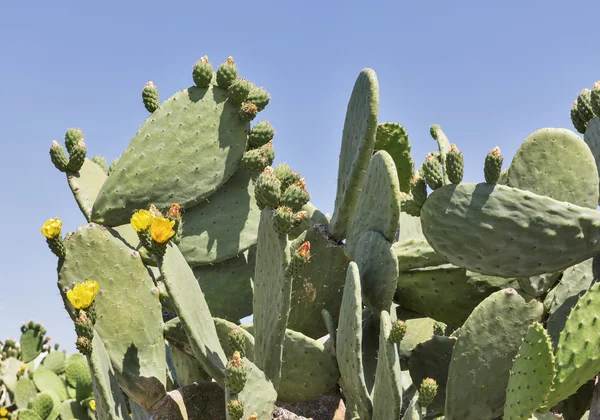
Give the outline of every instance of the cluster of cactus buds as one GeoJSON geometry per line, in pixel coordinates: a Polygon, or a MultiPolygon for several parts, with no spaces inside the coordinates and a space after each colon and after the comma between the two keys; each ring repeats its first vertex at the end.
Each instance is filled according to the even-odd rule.
{"type": "Polygon", "coordinates": [[[131,225],[138,235],[140,242],[144,248],[160,259],[164,256],[169,240],[173,239],[173,242],[178,243],[181,237],[183,226],[181,210],[180,206],[174,203],[168,210],[164,211],[165,215],[159,210],[155,206],[151,205],[149,210],[139,210],[134,213],[130,220],[131,225]]]}
{"type": "Polygon", "coordinates": [[[77,317],[74,322],[77,335],[76,346],[79,351],[85,355],[90,355],[92,351],[92,342],[94,334],[94,326],[97,317],[95,308],[94,301],[99,291],[99,284],[93,280],[86,280],[85,282],[77,284],[71,289],[66,292],[66,297],[70,303],[77,312],[77,317]]]}
{"type": "Polygon", "coordinates": [[[53,141],[50,150],[50,154],[51,160],[57,169],[62,172],[77,173],[81,168],[86,158],[87,151],[82,131],[75,128],[70,128],[65,135],[65,145],[69,156],[68,158],[65,150],[57,141],[53,141]]]}

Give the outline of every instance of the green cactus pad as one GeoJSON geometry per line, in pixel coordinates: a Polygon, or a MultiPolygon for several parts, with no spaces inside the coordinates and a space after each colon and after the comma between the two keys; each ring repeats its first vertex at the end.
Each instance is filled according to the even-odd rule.
{"type": "Polygon", "coordinates": [[[435,124],[430,127],[430,133],[433,139],[438,143],[438,147],[442,168],[444,175],[444,184],[448,184],[449,182],[445,167],[446,157],[447,153],[451,150],[451,144],[447,137],[444,133],[441,128],[438,124],[435,124]]]}
{"type": "Polygon", "coordinates": [[[98,333],[96,331],[92,340],[93,352],[87,359],[92,377],[92,382],[94,393],[94,398],[96,405],[96,414],[99,420],[108,419],[124,419],[128,417],[128,413],[122,391],[116,379],[115,370],[111,363],[109,355],[98,333]]]}
{"type": "Polygon", "coordinates": [[[88,363],[85,357],[76,353],[69,356],[66,363],[66,370],[65,375],[68,385],[76,389],[76,400],[80,402],[93,395],[92,378],[88,363]]]}
{"type": "Polygon", "coordinates": [[[427,198],[421,212],[421,218],[424,234],[433,249],[453,264],[484,274],[508,277],[524,277],[559,271],[600,253],[600,212],[502,185],[464,183],[457,185],[448,185],[437,190],[427,198]]]}
{"type": "Polygon", "coordinates": [[[199,283],[211,312],[213,316],[227,319],[231,321],[237,321],[252,314],[252,280],[254,276],[256,248],[252,247],[238,255],[219,263],[194,267],[193,272],[199,283]]]}
{"type": "Polygon", "coordinates": [[[223,386],[225,377],[224,373],[226,358],[219,341],[211,314],[201,289],[191,269],[187,264],[183,256],[176,246],[169,245],[163,261],[159,267],[164,282],[182,323],[194,355],[205,371],[219,383],[223,386]]]}
{"type": "Polygon", "coordinates": [[[79,207],[87,221],[91,221],[91,214],[93,205],[103,185],[107,178],[106,174],[100,166],[90,160],[86,159],[81,169],[76,174],[70,173],[67,174],[68,184],[79,207]]]}
{"type": "Polygon", "coordinates": [[[356,245],[355,260],[359,268],[361,279],[362,298],[364,304],[376,313],[390,308],[397,285],[398,273],[398,260],[396,255],[391,248],[391,243],[386,240],[381,234],[371,231],[366,231],[361,236],[356,245]]]}
{"type": "Polygon", "coordinates": [[[591,90],[587,88],[582,90],[577,98],[577,106],[579,114],[583,121],[586,122],[590,121],[594,116],[594,112],[592,108],[591,90]]]}
{"type": "Polygon", "coordinates": [[[379,87],[375,72],[370,69],[363,69],[356,80],[348,105],[344,125],[339,163],[337,189],[334,213],[331,222],[330,230],[333,237],[338,240],[344,238],[347,230],[356,208],[363,182],[374,148],[376,138],[379,103],[379,87]]]}
{"type": "Polygon", "coordinates": [[[412,351],[408,366],[413,384],[420,384],[426,378],[431,378],[435,380],[439,386],[438,391],[433,402],[433,408],[443,411],[445,404],[446,390],[446,386],[448,379],[448,372],[452,356],[453,349],[456,342],[456,338],[441,336],[433,336],[432,338],[417,345],[412,351]]]}
{"type": "Polygon", "coordinates": [[[419,396],[416,392],[410,401],[408,406],[401,420],[423,420],[422,412],[422,408],[419,403],[419,396]]]}
{"type": "Polygon", "coordinates": [[[0,362],[0,382],[5,385],[8,390],[14,394],[18,379],[17,374],[23,364],[23,362],[13,357],[10,357],[1,361],[0,362]]]}
{"type": "Polygon", "coordinates": [[[49,420],[55,420],[60,413],[60,407],[61,403],[53,393],[45,392],[41,392],[35,398],[31,405],[31,409],[39,415],[42,419],[49,420]]]}
{"type": "MultiPolygon", "coordinates": [[[[398,268],[400,272],[421,268],[432,267],[448,263],[445,259],[434,251],[424,237],[421,235],[403,241],[394,243],[392,247],[393,252],[397,255],[398,261],[398,268]]],[[[401,228],[405,228],[403,224],[401,228]]]]}
{"type": "Polygon", "coordinates": [[[43,418],[39,416],[39,414],[32,410],[28,409],[23,409],[25,410],[20,410],[18,413],[18,420],[44,420],[43,418]]]}
{"type": "Polygon", "coordinates": [[[170,348],[173,365],[180,386],[190,385],[195,382],[210,382],[212,378],[207,374],[195,358],[180,350],[173,346],[170,347],[170,348]]]}
{"type": "Polygon", "coordinates": [[[45,392],[45,391],[54,393],[60,400],[61,402],[68,399],[67,389],[60,377],[53,372],[42,367],[38,367],[34,372],[33,381],[37,389],[41,392],[45,392]]]}
{"type": "Polygon", "coordinates": [[[287,272],[287,268],[291,260],[290,244],[286,235],[282,235],[276,232],[271,209],[265,207],[262,211],[258,234],[258,242],[256,254],[256,267],[254,279],[253,314],[253,322],[256,329],[255,337],[256,363],[273,383],[274,387],[278,389],[280,381],[284,337],[290,309],[292,286],[292,279],[287,272]]]}
{"type": "Polygon", "coordinates": [[[322,224],[320,225],[329,226],[329,220],[326,215],[317,209],[313,204],[309,202],[302,207],[301,211],[307,212],[302,219],[300,225],[291,230],[288,234],[288,239],[294,240],[298,237],[304,232],[311,228],[312,226],[322,224]]]}
{"type": "Polygon", "coordinates": [[[556,283],[560,279],[562,272],[558,272],[554,273],[549,273],[528,277],[523,278],[523,277],[518,278],[519,286],[523,292],[535,297],[539,297],[547,293],[556,283]]]}
{"type": "Polygon", "coordinates": [[[533,412],[541,406],[551,389],[555,371],[554,356],[550,340],[541,323],[535,322],[530,327],[520,347],[511,369],[506,392],[506,401],[504,407],[503,419],[510,420],[528,420],[533,412]]]}
{"type": "Polygon", "coordinates": [[[372,419],[398,419],[400,415],[400,409],[402,405],[402,396],[401,373],[396,345],[389,340],[391,329],[391,322],[389,313],[382,311],[380,317],[380,330],[378,359],[375,382],[372,394],[373,412],[372,419]]]}
{"type": "Polygon", "coordinates": [[[568,317],[560,336],[556,350],[556,376],[554,380],[553,389],[548,397],[547,406],[550,407],[573,394],[584,384],[595,376],[600,370],[600,357],[597,350],[600,337],[598,330],[598,324],[600,300],[600,283],[596,283],[580,298],[568,317]]]}
{"type": "Polygon", "coordinates": [[[433,332],[434,326],[436,321],[430,318],[424,317],[420,314],[400,308],[397,308],[397,318],[405,322],[406,326],[406,332],[399,346],[399,355],[404,362],[410,360],[411,355],[416,346],[431,339],[434,335],[433,332]]]}
{"type": "Polygon", "coordinates": [[[152,419],[170,419],[179,420],[202,419],[226,420],[224,403],[225,393],[216,383],[208,382],[202,382],[182,387],[168,392],[166,396],[153,407],[149,414],[152,419]]]}
{"type": "MultiPolygon", "coordinates": [[[[17,382],[15,387],[14,396],[14,401],[19,409],[23,410],[27,408],[33,401],[36,397],[38,391],[33,381],[26,376],[21,376],[17,382]]],[[[63,386],[61,382],[61,386],[63,386]]]]}
{"type": "Polygon", "coordinates": [[[500,175],[498,181],[496,182],[497,184],[506,185],[508,184],[508,173],[510,168],[506,168],[500,172],[500,175]]]}
{"type": "Polygon", "coordinates": [[[557,404],[552,410],[553,411],[561,414],[563,418],[569,420],[571,419],[584,420],[588,419],[586,412],[590,407],[594,394],[595,382],[594,378],[585,384],[574,394],[557,404]]]}
{"type": "Polygon", "coordinates": [[[450,419],[478,420],[495,418],[501,415],[505,401],[505,391],[509,378],[512,362],[527,331],[532,322],[541,320],[544,305],[534,299],[528,302],[513,289],[505,289],[494,293],[487,298],[474,310],[461,328],[453,352],[449,370],[449,377],[447,385],[445,415],[450,419]]]}
{"type": "Polygon", "coordinates": [[[145,122],[136,134],[103,186],[93,207],[92,220],[112,226],[127,223],[135,209],[146,208],[151,203],[162,209],[176,203],[188,209],[213,193],[234,174],[245,151],[249,124],[239,119],[239,107],[229,101],[227,91],[216,86],[206,88],[191,87],[177,93],[161,105],[145,122]]]}
{"type": "Polygon", "coordinates": [[[65,372],[66,351],[53,351],[46,356],[43,361],[42,365],[47,369],[59,375],[65,372]]]}
{"type": "Polygon", "coordinates": [[[400,210],[400,194],[398,178],[394,162],[391,156],[385,151],[379,151],[373,157],[366,173],[354,215],[347,230],[346,251],[347,256],[352,259],[356,258],[355,252],[357,247],[357,242],[364,231],[378,232],[391,243],[393,242],[399,226],[400,210]]]}
{"type": "Polygon", "coordinates": [[[73,308],[64,295],[73,286],[86,280],[96,280],[100,287],[100,291],[94,302],[99,315],[94,327],[103,341],[120,384],[132,398],[143,406],[149,408],[164,395],[166,382],[166,369],[162,314],[158,290],[142,261],[138,252],[130,248],[109,229],[97,224],[91,223],[79,228],[66,242],[67,253],[59,274],[58,285],[67,309],[74,318],[73,308]],[[144,311],[136,311],[131,308],[144,308],[144,311]]]}
{"type": "Polygon", "coordinates": [[[410,184],[414,171],[414,162],[410,153],[411,148],[407,132],[400,124],[390,122],[378,124],[374,151],[384,150],[388,152],[393,159],[397,170],[398,178],[401,192],[410,193],[410,184]]]}
{"type": "Polygon", "coordinates": [[[246,358],[244,358],[244,363],[247,368],[247,378],[245,387],[238,395],[238,399],[242,402],[246,413],[256,413],[259,419],[270,419],[272,415],[278,395],[272,383],[269,379],[256,365],[246,358]]]}
{"type": "Polygon", "coordinates": [[[362,354],[362,305],[360,273],[356,262],[349,262],[341,306],[336,341],[336,354],[341,377],[340,383],[347,401],[347,407],[355,409],[358,413],[361,419],[370,419],[373,408],[371,399],[366,385],[362,354]]]}
{"type": "Polygon", "coordinates": [[[328,333],[325,326],[321,319],[321,310],[326,308],[333,317],[336,325],[342,296],[342,291],[344,286],[348,261],[341,246],[332,246],[319,227],[313,226],[295,239],[290,247],[293,254],[306,240],[310,243],[310,258],[295,276],[292,286],[292,300],[288,323],[288,328],[302,333],[310,337],[317,339],[328,333]]]}
{"type": "Polygon", "coordinates": [[[600,119],[596,117],[590,120],[584,133],[584,141],[589,147],[594,157],[598,171],[600,172],[600,119]]]}
{"type": "MultiPolygon", "coordinates": [[[[60,415],[61,420],[89,420],[90,418],[87,413],[87,411],[80,403],[73,399],[70,399],[63,402],[61,406],[60,415]]],[[[116,419],[124,417],[112,417],[116,419]]],[[[103,417],[98,416],[99,420],[103,417]]]]}
{"type": "Polygon", "coordinates": [[[554,198],[555,200],[569,202],[583,207],[596,208],[599,197],[598,169],[590,148],[576,133],[565,129],[545,128],[536,131],[527,137],[517,151],[509,167],[507,185],[513,187],[554,198]]]}
{"type": "Polygon", "coordinates": [[[555,347],[558,343],[560,334],[571,311],[579,299],[592,285],[598,277],[597,267],[595,267],[594,259],[590,259],[565,269],[559,284],[547,294],[544,300],[544,305],[549,315],[546,323],[546,327],[555,347]]]}
{"type": "Polygon", "coordinates": [[[446,265],[402,272],[399,274],[396,293],[393,300],[402,307],[422,314],[455,327],[461,326],[478,304],[493,293],[504,288],[513,287],[518,287],[518,282],[514,279],[482,275],[451,265],[446,265]]]}
{"type": "Polygon", "coordinates": [[[34,328],[30,328],[21,334],[20,341],[21,350],[22,352],[21,359],[25,364],[30,362],[37,358],[41,354],[44,338],[44,333],[41,329],[39,325],[34,328]]]}
{"type": "Polygon", "coordinates": [[[250,174],[246,171],[238,171],[230,180],[205,201],[185,211],[183,218],[183,236],[179,247],[189,265],[196,266],[215,263],[227,260],[235,256],[256,244],[260,212],[254,198],[254,183],[250,174]]]}

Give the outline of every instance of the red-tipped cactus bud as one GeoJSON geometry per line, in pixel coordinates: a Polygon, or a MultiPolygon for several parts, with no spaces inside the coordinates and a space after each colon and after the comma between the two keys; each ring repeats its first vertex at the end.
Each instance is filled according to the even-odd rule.
{"type": "Polygon", "coordinates": [[[236,351],[231,358],[228,363],[225,370],[225,384],[229,391],[236,394],[241,392],[245,385],[247,378],[247,370],[241,357],[240,352],[236,351]]]}
{"type": "Polygon", "coordinates": [[[158,89],[153,83],[152,81],[148,81],[142,91],[142,97],[143,103],[148,112],[152,113],[156,111],[160,105],[158,89]]]}
{"type": "Polygon", "coordinates": [[[429,378],[425,378],[422,382],[419,389],[419,402],[422,407],[426,407],[430,405],[433,401],[436,395],[438,390],[438,386],[437,382],[433,379],[429,378]]]}
{"type": "Polygon", "coordinates": [[[255,104],[251,102],[245,102],[241,105],[239,113],[240,117],[243,121],[252,121],[257,115],[259,111],[259,109],[256,104],[255,104]]]}
{"type": "Polygon", "coordinates": [[[429,187],[433,190],[440,188],[443,184],[443,176],[441,164],[439,158],[439,154],[435,153],[429,153],[427,156],[425,161],[422,166],[422,175],[425,181],[429,187]]]}
{"type": "Polygon", "coordinates": [[[484,169],[484,174],[486,182],[490,184],[497,184],[502,168],[503,161],[503,157],[499,148],[500,147],[496,147],[488,153],[485,160],[484,169]]]}
{"type": "Polygon", "coordinates": [[[169,209],[168,212],[168,216],[172,218],[179,218],[181,215],[181,208],[179,204],[173,203],[169,209]]]}
{"type": "Polygon", "coordinates": [[[65,150],[57,141],[53,141],[50,150],[50,154],[51,160],[54,165],[58,170],[62,172],[66,172],[68,168],[68,159],[65,150]]]}
{"type": "Polygon", "coordinates": [[[246,101],[254,103],[257,106],[258,112],[262,111],[268,104],[270,100],[270,95],[264,88],[260,87],[256,87],[251,90],[246,101]]]}
{"type": "Polygon", "coordinates": [[[452,144],[450,151],[446,155],[446,169],[449,181],[454,184],[458,184],[462,182],[464,171],[464,157],[462,153],[455,144],[452,144]]]}

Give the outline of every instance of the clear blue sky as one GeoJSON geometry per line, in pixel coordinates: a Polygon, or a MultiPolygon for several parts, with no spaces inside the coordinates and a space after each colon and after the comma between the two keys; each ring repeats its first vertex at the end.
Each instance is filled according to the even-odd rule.
{"type": "Polygon", "coordinates": [[[413,155],[418,164],[437,146],[429,135],[429,126],[437,122],[466,155],[466,181],[481,181],[484,155],[498,144],[505,155],[505,168],[525,136],[542,127],[571,128],[569,109],[579,91],[600,79],[600,55],[597,51],[598,29],[592,18],[598,14],[600,4],[592,1],[430,1],[394,2],[316,1],[192,2],[80,1],[25,2],[0,0],[0,167],[3,210],[0,247],[0,338],[18,337],[20,324],[31,319],[42,322],[54,339],[73,351],[75,335],[56,288],[56,261],[39,230],[48,217],[62,217],[65,233],[84,223],[64,178],[52,165],[47,151],[53,138],[61,142],[67,127],[82,127],[90,155],[103,154],[109,162],[122,152],[147,115],[139,94],[149,79],[158,86],[163,100],[191,83],[192,64],[205,54],[216,65],[232,54],[242,76],[264,86],[272,94],[272,102],[261,115],[276,127],[276,162],[286,162],[305,177],[314,203],[325,212],[333,211],[341,133],[347,101],[359,70],[369,66],[377,72],[380,84],[380,121],[396,121],[406,126],[413,145],[413,155]]]}

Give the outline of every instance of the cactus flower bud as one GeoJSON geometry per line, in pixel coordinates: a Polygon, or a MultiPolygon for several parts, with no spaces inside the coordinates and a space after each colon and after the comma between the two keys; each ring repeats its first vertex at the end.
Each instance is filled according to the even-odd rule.
{"type": "Polygon", "coordinates": [[[484,165],[484,174],[486,182],[490,184],[496,184],[500,176],[502,166],[503,162],[503,157],[499,148],[500,147],[496,147],[487,154],[484,165]]]}
{"type": "Polygon", "coordinates": [[[429,378],[425,378],[422,382],[419,389],[419,402],[422,407],[426,407],[430,405],[433,401],[436,395],[438,390],[438,386],[437,382],[433,379],[429,378]]]}
{"type": "Polygon", "coordinates": [[[406,323],[400,320],[396,320],[392,325],[390,335],[390,340],[392,343],[399,344],[404,337],[406,333],[407,327],[406,323]]]}
{"type": "Polygon", "coordinates": [[[231,420],[241,420],[243,416],[244,411],[244,407],[243,403],[236,399],[230,401],[227,405],[227,410],[231,420]]]}
{"type": "Polygon", "coordinates": [[[156,111],[160,105],[159,98],[158,88],[154,85],[152,81],[148,81],[142,91],[142,97],[143,103],[148,112],[152,113],[156,111]]]}
{"type": "Polygon", "coordinates": [[[443,184],[443,177],[441,165],[439,158],[439,154],[435,153],[429,153],[422,167],[422,176],[429,187],[433,190],[440,188],[443,184]]]}
{"type": "Polygon", "coordinates": [[[225,372],[225,384],[229,391],[236,394],[241,392],[245,385],[247,378],[247,370],[242,359],[239,351],[235,351],[232,357],[229,361],[226,367],[225,372]]]}
{"type": "Polygon", "coordinates": [[[217,70],[216,78],[218,86],[225,89],[228,89],[232,83],[236,80],[237,76],[237,69],[234,60],[231,56],[227,58],[226,62],[220,65],[217,70]]]}
{"type": "Polygon", "coordinates": [[[205,88],[209,87],[213,77],[213,69],[212,65],[209,61],[207,56],[203,56],[195,65],[192,72],[193,80],[196,85],[201,88],[205,88]]]}
{"type": "Polygon", "coordinates": [[[255,104],[251,102],[244,102],[241,106],[239,113],[240,117],[243,121],[252,121],[257,115],[259,111],[259,109],[256,104],[255,104]]]}
{"type": "Polygon", "coordinates": [[[231,347],[234,351],[239,353],[240,357],[245,357],[245,351],[246,339],[243,332],[240,328],[236,328],[232,329],[228,335],[231,347]]]}

